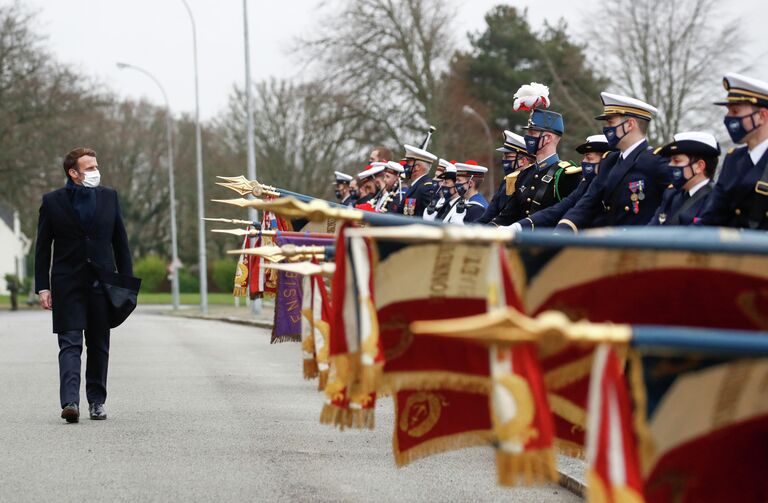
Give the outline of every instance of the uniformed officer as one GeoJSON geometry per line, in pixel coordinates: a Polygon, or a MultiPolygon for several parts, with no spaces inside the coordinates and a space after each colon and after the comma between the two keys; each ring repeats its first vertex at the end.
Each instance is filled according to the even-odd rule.
{"type": "Polygon", "coordinates": [[[466,201],[459,193],[456,187],[457,173],[457,169],[455,165],[451,164],[446,166],[443,172],[440,176],[441,182],[440,188],[441,196],[440,201],[436,204],[428,206],[423,213],[423,219],[430,221],[441,221],[447,223],[459,224],[463,225],[467,213],[466,208],[466,201]]]}
{"type": "Polygon", "coordinates": [[[368,165],[366,169],[357,175],[359,188],[359,192],[360,196],[355,205],[362,205],[370,202],[374,198],[378,191],[378,188],[374,177],[378,173],[383,170],[383,166],[377,166],[375,169],[372,165],[368,165]]]}
{"type": "Polygon", "coordinates": [[[715,104],[728,107],[724,122],[733,143],[747,145],[731,150],[726,156],[719,176],[698,223],[708,225],[768,230],[768,142],[768,83],[730,72],[723,79],[724,86],[728,93],[726,100],[715,104]]]}
{"type": "Polygon", "coordinates": [[[601,97],[605,112],[596,118],[606,122],[603,132],[610,146],[619,150],[608,154],[603,160],[597,177],[573,208],[569,210],[556,226],[556,230],[576,232],[580,229],[594,227],[646,225],[652,218],[661,201],[661,197],[669,182],[668,159],[654,155],[647,143],[646,136],[650,121],[657,112],[656,108],[638,99],[602,92],[601,97]]]}
{"type": "Polygon", "coordinates": [[[504,145],[496,150],[502,153],[502,166],[504,178],[492,198],[484,213],[475,223],[482,224],[488,224],[498,215],[518,186],[520,180],[519,175],[535,162],[535,157],[528,154],[526,150],[524,138],[510,131],[504,130],[504,145]]]}
{"type": "Polygon", "coordinates": [[[334,171],[335,179],[335,195],[338,200],[340,200],[342,205],[349,206],[354,206],[357,198],[353,199],[350,194],[350,184],[354,177],[338,171],[334,171]]]}
{"type": "Polygon", "coordinates": [[[657,155],[670,158],[670,184],[663,195],[661,203],[649,225],[690,225],[698,221],[712,188],[712,178],[717,167],[720,150],[719,144],[713,135],[703,132],[682,132],[674,135],[674,141],[656,150],[657,155]]]}
{"type": "Polygon", "coordinates": [[[405,153],[404,178],[409,184],[408,188],[403,197],[403,202],[398,208],[399,213],[410,216],[422,216],[425,208],[428,206],[434,189],[433,182],[428,175],[432,164],[437,160],[437,156],[425,150],[407,144],[404,145],[405,153]]]}
{"type": "Polygon", "coordinates": [[[403,194],[401,184],[401,176],[405,170],[398,162],[390,161],[385,163],[372,163],[373,169],[378,171],[373,175],[379,189],[376,195],[371,202],[376,212],[387,212],[391,213],[396,212],[398,207],[403,203],[403,194]]]}
{"type": "Polygon", "coordinates": [[[500,213],[490,222],[499,226],[507,226],[550,206],[567,197],[576,187],[581,179],[580,170],[566,170],[574,166],[569,162],[561,161],[557,153],[557,147],[564,132],[564,122],[561,114],[549,110],[534,109],[531,114],[524,139],[527,153],[536,156],[536,164],[518,177],[519,187],[510,198],[500,213]]]}
{"type": "Polygon", "coordinates": [[[604,155],[612,150],[604,135],[593,135],[588,137],[584,143],[576,147],[576,151],[583,155],[581,168],[566,168],[566,172],[581,172],[582,178],[576,189],[564,199],[550,207],[535,213],[513,224],[511,228],[515,230],[533,229],[537,228],[554,227],[559,221],[579,200],[586,192],[590,185],[596,177],[599,170],[600,163],[604,155]]]}
{"type": "Polygon", "coordinates": [[[466,210],[466,214],[463,219],[463,223],[473,223],[482,216],[488,206],[488,202],[485,198],[478,190],[489,168],[478,165],[477,161],[469,160],[464,163],[456,163],[455,165],[457,172],[455,186],[456,190],[460,196],[464,198],[466,210]]]}

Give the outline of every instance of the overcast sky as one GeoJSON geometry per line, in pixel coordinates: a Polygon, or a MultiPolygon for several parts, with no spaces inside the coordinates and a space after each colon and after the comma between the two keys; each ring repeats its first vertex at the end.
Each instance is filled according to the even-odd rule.
{"type": "MultiPolygon", "coordinates": [[[[194,93],[191,24],[181,0],[23,0],[39,14],[36,29],[47,37],[46,44],[62,61],[73,64],[84,73],[95,77],[121,95],[137,98],[143,97],[161,105],[162,98],[152,82],[136,72],[117,69],[115,63],[121,61],[140,66],[154,74],[165,85],[174,112],[194,111],[194,93]]],[[[202,118],[210,118],[223,109],[234,84],[242,85],[245,77],[244,62],[242,0],[188,0],[197,21],[200,81],[200,105],[202,118]]],[[[252,76],[255,81],[271,77],[299,77],[301,73],[287,49],[299,35],[322,29],[317,9],[318,0],[296,0],[268,1],[248,0],[251,41],[252,76]]],[[[724,11],[742,19],[752,41],[747,49],[754,69],[750,74],[768,81],[768,32],[761,24],[768,13],[768,4],[763,0],[722,0],[724,11]]],[[[536,28],[547,18],[554,22],[562,16],[569,21],[571,34],[580,35],[579,26],[584,22],[583,13],[594,8],[599,0],[516,0],[507,3],[529,9],[529,19],[536,28]]],[[[464,41],[466,32],[481,30],[484,26],[483,15],[500,0],[465,0],[454,2],[458,9],[455,27],[458,41],[464,41]]]]}

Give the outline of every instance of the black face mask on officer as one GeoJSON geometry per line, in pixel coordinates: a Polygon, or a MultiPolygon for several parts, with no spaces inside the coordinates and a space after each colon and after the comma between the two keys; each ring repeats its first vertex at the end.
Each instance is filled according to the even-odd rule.
{"type": "Polygon", "coordinates": [[[409,163],[411,164],[407,163],[403,166],[404,172],[404,178],[407,180],[411,178],[415,164],[416,161],[412,161],[409,163]]]}
{"type": "Polygon", "coordinates": [[[351,190],[350,188],[349,195],[350,197],[355,200],[359,198],[359,193],[358,189],[352,188],[351,190]]]}
{"type": "Polygon", "coordinates": [[[338,188],[336,188],[335,191],[335,197],[340,200],[341,200],[343,196],[341,190],[338,188]]]}

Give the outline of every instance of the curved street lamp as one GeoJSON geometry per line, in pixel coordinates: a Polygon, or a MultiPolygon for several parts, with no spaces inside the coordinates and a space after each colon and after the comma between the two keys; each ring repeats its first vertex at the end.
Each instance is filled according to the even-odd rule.
{"type": "Polygon", "coordinates": [[[157,86],[161,92],[165,103],[167,127],[168,159],[169,197],[170,197],[172,261],[171,266],[171,284],[173,308],[178,310],[180,302],[178,270],[179,264],[178,251],[176,209],[173,151],[172,131],[173,125],[171,111],[168,96],[159,80],[152,74],[148,71],[140,67],[118,61],[117,66],[120,70],[129,69],[139,72],[150,78],[157,86]]]}

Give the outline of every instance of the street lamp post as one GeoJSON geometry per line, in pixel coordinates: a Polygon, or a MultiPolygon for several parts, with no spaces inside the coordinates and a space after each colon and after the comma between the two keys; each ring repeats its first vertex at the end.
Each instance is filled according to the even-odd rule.
{"type": "MultiPolygon", "coordinates": [[[[489,126],[484,118],[473,108],[468,105],[463,105],[462,112],[466,115],[471,116],[476,118],[482,126],[489,144],[489,153],[490,151],[489,163],[493,165],[494,153],[494,145],[489,126]]],[[[489,166],[489,182],[491,192],[492,194],[496,187],[496,170],[494,166],[489,166]]]]}
{"type": "MultiPolygon", "coordinates": [[[[245,51],[245,84],[246,106],[246,128],[247,160],[247,175],[249,179],[256,180],[256,164],[254,138],[252,87],[251,81],[250,60],[249,27],[247,8],[247,0],[243,0],[244,37],[245,51]]],[[[254,299],[251,305],[252,312],[255,314],[261,313],[262,307],[260,299],[254,299]]],[[[253,223],[258,222],[258,212],[252,208],[249,211],[249,218],[253,223]]]]}
{"type": "Polygon", "coordinates": [[[118,62],[116,66],[120,69],[131,69],[139,72],[150,78],[157,86],[160,90],[165,102],[167,127],[168,159],[168,167],[171,231],[172,262],[171,265],[171,284],[173,308],[178,310],[180,302],[178,272],[179,261],[178,256],[177,226],[176,213],[175,185],[174,178],[173,143],[172,134],[173,124],[170,106],[168,96],[164,88],[156,77],[148,71],[140,67],[125,63],[118,62]]]}
{"type": "Polygon", "coordinates": [[[185,7],[189,15],[192,27],[193,45],[194,69],[195,95],[195,123],[196,145],[196,163],[198,198],[198,228],[199,250],[200,285],[200,307],[203,314],[207,314],[208,308],[207,285],[207,269],[206,246],[204,211],[203,168],[201,136],[201,132],[199,110],[199,88],[196,25],[193,13],[186,0],[181,0],[185,7]]]}

